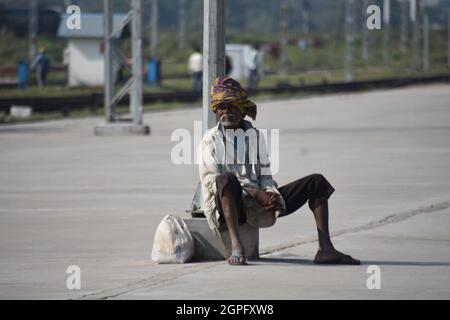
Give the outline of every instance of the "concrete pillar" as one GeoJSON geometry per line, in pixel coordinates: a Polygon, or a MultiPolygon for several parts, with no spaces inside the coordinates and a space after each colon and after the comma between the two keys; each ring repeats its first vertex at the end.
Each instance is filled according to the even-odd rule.
{"type": "Polygon", "coordinates": [[[113,54],[111,44],[111,38],[113,22],[113,5],[112,0],[104,0],[104,67],[104,101],[106,122],[114,122],[114,108],[111,104],[114,94],[113,69],[113,54]]]}
{"type": "Polygon", "coordinates": [[[288,52],[287,54],[288,44],[288,28],[289,22],[288,1],[286,0],[281,0],[280,4],[281,6],[281,15],[280,24],[281,34],[280,41],[281,53],[280,59],[281,71],[283,75],[286,75],[287,71],[287,58],[288,52]]]}
{"type": "Polygon", "coordinates": [[[361,56],[362,60],[368,60],[369,58],[369,34],[366,22],[367,22],[367,9],[369,4],[369,0],[363,0],[362,11],[363,18],[362,21],[362,39],[361,56]]]}
{"type": "Polygon", "coordinates": [[[29,47],[29,55],[30,61],[34,58],[37,52],[37,46],[38,24],[38,14],[39,16],[38,7],[38,0],[31,0],[29,4],[29,42],[30,40],[29,47]]]}
{"type": "Polygon", "coordinates": [[[448,68],[450,73],[450,9],[448,12],[448,31],[447,29],[448,37],[448,68]]]}
{"type": "Polygon", "coordinates": [[[143,97],[143,68],[142,45],[142,23],[143,5],[142,0],[132,0],[132,10],[133,16],[131,30],[132,28],[132,53],[133,63],[132,68],[133,86],[130,97],[132,119],[134,125],[142,125],[143,97]]]}
{"type": "Polygon", "coordinates": [[[383,40],[384,46],[383,44],[384,50],[384,63],[388,65],[390,58],[390,0],[384,0],[383,3],[383,40]]]}
{"type": "Polygon", "coordinates": [[[203,118],[203,134],[210,128],[216,125],[216,119],[215,114],[209,108],[211,99],[210,96],[210,88],[215,78],[225,75],[225,47],[224,0],[204,0],[204,21],[203,44],[203,118]]]}
{"type": "Polygon", "coordinates": [[[427,13],[424,13],[423,18],[423,71],[428,73],[429,69],[429,18],[427,13]]]}
{"type": "Polygon", "coordinates": [[[353,10],[354,0],[345,0],[345,36],[346,44],[345,48],[344,67],[344,81],[349,82],[353,81],[353,23],[354,25],[353,10]]]}
{"type": "Polygon", "coordinates": [[[302,5],[302,32],[305,34],[309,34],[310,30],[310,4],[309,0],[303,0],[302,5]]]}
{"type": "Polygon", "coordinates": [[[419,67],[419,25],[417,17],[417,4],[416,0],[410,0],[410,19],[413,25],[412,24],[413,40],[413,66],[416,71],[419,67]]]}
{"type": "Polygon", "coordinates": [[[158,40],[159,26],[159,0],[151,0],[151,32],[150,51],[152,59],[157,57],[157,51],[159,39],[158,40]]]}
{"type": "Polygon", "coordinates": [[[179,0],[179,38],[178,43],[179,49],[185,49],[187,45],[187,13],[186,0],[179,0]]]}
{"type": "Polygon", "coordinates": [[[401,1],[400,6],[401,6],[400,29],[400,51],[402,54],[406,53],[407,32],[407,0],[399,0],[401,1]]]}

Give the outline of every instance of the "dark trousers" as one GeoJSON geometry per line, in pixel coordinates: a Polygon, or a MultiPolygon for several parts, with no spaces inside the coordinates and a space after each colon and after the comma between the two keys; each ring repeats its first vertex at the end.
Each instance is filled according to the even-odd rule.
{"type": "Polygon", "coordinates": [[[258,69],[252,69],[251,71],[250,69],[248,80],[248,86],[249,90],[253,90],[257,88],[259,81],[259,74],[258,69]]]}
{"type": "Polygon", "coordinates": [[[45,87],[46,83],[47,75],[47,71],[38,71],[36,74],[38,85],[40,89],[43,89],[45,87]]]}
{"type": "Polygon", "coordinates": [[[202,79],[203,75],[202,72],[196,72],[192,74],[192,88],[193,92],[197,93],[201,93],[202,91],[202,79]]]}
{"type": "MultiPolygon", "coordinates": [[[[297,180],[278,188],[286,204],[286,212],[282,216],[288,215],[296,211],[308,202],[309,208],[314,211],[321,203],[329,198],[335,190],[325,177],[320,174],[313,174],[297,180]]],[[[242,200],[242,187],[234,174],[227,172],[216,177],[216,181],[217,193],[215,199],[220,216],[220,224],[225,223],[223,210],[221,204],[221,200],[224,188],[227,187],[231,196],[236,202],[238,209],[238,216],[239,224],[245,223],[246,219],[246,214],[245,207],[242,200]]]]}

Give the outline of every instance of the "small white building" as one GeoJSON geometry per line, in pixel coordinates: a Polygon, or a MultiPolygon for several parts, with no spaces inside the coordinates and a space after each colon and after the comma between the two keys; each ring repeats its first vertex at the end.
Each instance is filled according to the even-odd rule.
{"type": "MultiPolygon", "coordinates": [[[[68,15],[62,17],[57,36],[68,39],[68,45],[64,52],[64,63],[68,68],[68,85],[71,87],[95,87],[104,85],[104,48],[103,41],[104,35],[103,18],[103,14],[89,14],[83,13],[81,16],[81,29],[68,29],[66,22],[68,15]]],[[[118,14],[113,16],[113,28],[114,38],[117,45],[122,35],[122,30],[119,31],[121,25],[127,17],[123,14],[118,14]]],[[[114,77],[116,78],[119,67],[118,61],[114,66],[114,77]]]]}

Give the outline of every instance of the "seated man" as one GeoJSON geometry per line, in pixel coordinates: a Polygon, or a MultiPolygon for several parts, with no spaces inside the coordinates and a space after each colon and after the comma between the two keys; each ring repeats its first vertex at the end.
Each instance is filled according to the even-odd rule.
{"type": "Polygon", "coordinates": [[[206,132],[201,145],[199,167],[204,202],[203,208],[210,226],[219,236],[221,231],[228,230],[231,242],[231,255],[227,262],[232,265],[246,265],[246,257],[239,233],[239,224],[248,223],[256,227],[265,227],[273,225],[278,217],[286,216],[296,211],[307,202],[314,215],[318,232],[319,248],[314,260],[315,264],[359,264],[361,262],[336,250],[330,239],[328,223],[328,199],[335,190],[321,174],[313,174],[300,179],[279,188],[271,176],[264,135],[243,118],[249,115],[254,121],[256,117],[256,105],[248,99],[245,91],[238,82],[230,78],[219,78],[214,81],[211,91],[212,100],[211,107],[216,114],[218,125],[206,132]],[[257,149],[257,155],[251,153],[257,149]]]}

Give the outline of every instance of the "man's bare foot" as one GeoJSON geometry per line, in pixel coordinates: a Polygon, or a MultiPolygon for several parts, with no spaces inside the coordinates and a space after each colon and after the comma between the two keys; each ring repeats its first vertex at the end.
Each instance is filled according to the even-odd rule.
{"type": "Polygon", "coordinates": [[[316,255],[314,261],[315,264],[330,264],[351,265],[360,265],[361,261],[353,258],[349,255],[346,255],[340,252],[333,248],[334,249],[328,250],[319,250],[316,255]]]}
{"type": "Polygon", "coordinates": [[[227,261],[228,261],[228,264],[233,265],[247,265],[247,261],[245,255],[242,253],[237,251],[233,251],[227,261]]]}

